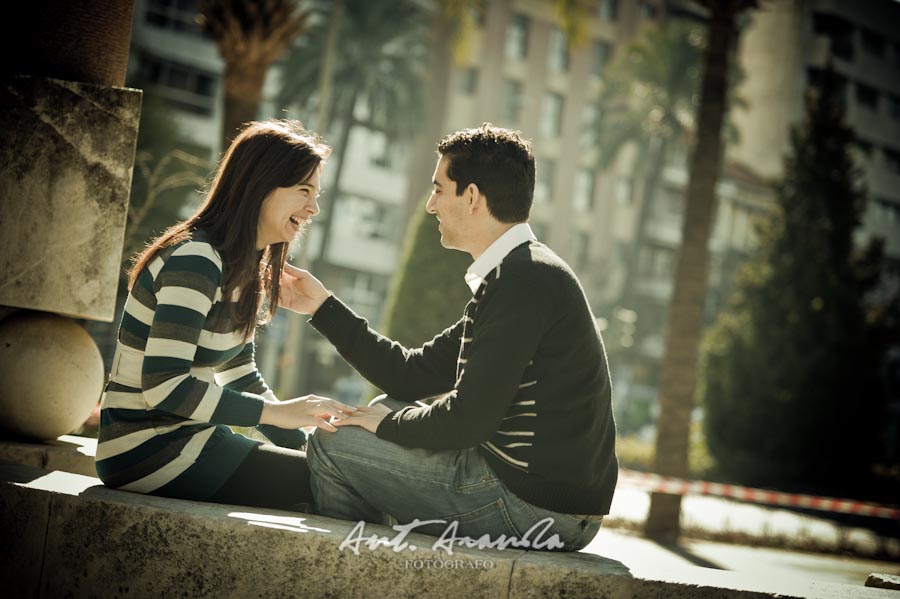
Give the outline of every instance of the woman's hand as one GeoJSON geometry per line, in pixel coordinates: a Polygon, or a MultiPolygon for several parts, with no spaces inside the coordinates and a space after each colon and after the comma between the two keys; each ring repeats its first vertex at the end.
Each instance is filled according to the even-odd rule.
{"type": "Polygon", "coordinates": [[[279,306],[301,314],[313,314],[331,294],[318,279],[307,271],[285,263],[280,279],[279,306]]]}
{"type": "Polygon", "coordinates": [[[308,395],[281,402],[265,403],[260,419],[260,424],[267,424],[286,429],[297,429],[310,426],[314,426],[333,432],[337,430],[327,419],[331,417],[339,418],[354,414],[357,409],[334,400],[313,395],[308,395]]]}
{"type": "Polygon", "coordinates": [[[378,427],[387,414],[392,413],[391,409],[380,403],[370,406],[359,407],[351,414],[341,417],[334,422],[334,426],[358,426],[367,430],[372,433],[376,433],[378,427]]]}

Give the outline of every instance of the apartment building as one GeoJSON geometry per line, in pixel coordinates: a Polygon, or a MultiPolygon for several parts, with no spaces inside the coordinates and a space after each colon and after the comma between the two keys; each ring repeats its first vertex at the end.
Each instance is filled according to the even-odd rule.
{"type": "MultiPolygon", "coordinates": [[[[447,132],[488,121],[520,130],[534,142],[538,169],[532,224],[537,235],[565,258],[580,276],[615,360],[614,371],[619,405],[652,406],[662,352],[666,305],[671,294],[674,259],[680,240],[683,194],[687,178],[687,156],[676,152],[666,167],[641,246],[633,297],[622,303],[621,290],[642,196],[642,181],[633,174],[634,152],[625,150],[610,170],[599,172],[593,123],[605,70],[621,44],[633,39],[643,24],[671,17],[663,0],[598,0],[585,23],[585,38],[570,46],[561,30],[553,3],[540,0],[491,0],[477,8],[452,73],[452,89],[443,130],[447,132]]],[[[397,265],[402,238],[409,147],[389,146],[385,134],[356,126],[351,133],[325,267],[320,273],[336,293],[378,327],[386,292],[397,265]]],[[[215,160],[220,150],[222,63],[213,42],[202,34],[195,21],[196,0],[136,0],[131,72],[164,99],[195,151],[215,160]]],[[[294,315],[282,313],[258,337],[258,362],[268,381],[283,393],[318,392],[355,402],[368,387],[331,348],[294,315]]],[[[752,224],[770,200],[764,180],[737,162],[729,165],[720,187],[720,207],[713,241],[711,313],[726,294],[728,265],[753,245],[752,224]]],[[[260,117],[277,114],[271,99],[278,84],[280,66],[276,63],[267,82],[260,117]]],[[[314,227],[307,241],[308,252],[296,249],[295,260],[310,261],[319,249],[321,230],[314,227]]],[[[335,188],[334,169],[327,169],[325,186],[335,188]]],[[[327,139],[337,139],[337,132],[325,132],[327,139]]]]}
{"type": "Polygon", "coordinates": [[[741,140],[731,148],[730,156],[751,167],[764,178],[779,178],[783,171],[782,159],[788,148],[790,128],[803,118],[805,92],[817,85],[823,71],[830,63],[842,79],[845,93],[847,122],[856,134],[859,162],[864,170],[864,182],[870,196],[860,241],[874,235],[886,240],[886,250],[884,291],[900,292],[900,4],[894,0],[780,0],[766,3],[754,13],[741,42],[739,56],[747,74],[739,92],[747,101],[749,109],[735,111],[734,118],[741,140]]]}

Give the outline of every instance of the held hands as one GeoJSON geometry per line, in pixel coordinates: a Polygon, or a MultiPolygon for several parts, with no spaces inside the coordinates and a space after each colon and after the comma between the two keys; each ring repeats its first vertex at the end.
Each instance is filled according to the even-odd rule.
{"type": "Polygon", "coordinates": [[[276,403],[265,403],[260,419],[260,424],[267,424],[286,429],[297,429],[310,426],[314,426],[332,432],[337,430],[327,419],[331,417],[338,418],[353,414],[357,408],[348,406],[334,400],[313,395],[309,395],[276,403]]]}
{"type": "Polygon", "coordinates": [[[357,407],[353,413],[341,416],[333,423],[335,427],[348,426],[358,426],[374,434],[381,422],[392,410],[383,404],[378,403],[372,406],[357,407]]]}
{"type": "Polygon", "coordinates": [[[279,306],[301,314],[313,314],[331,294],[318,279],[307,271],[296,267],[286,262],[280,278],[279,306]]]}

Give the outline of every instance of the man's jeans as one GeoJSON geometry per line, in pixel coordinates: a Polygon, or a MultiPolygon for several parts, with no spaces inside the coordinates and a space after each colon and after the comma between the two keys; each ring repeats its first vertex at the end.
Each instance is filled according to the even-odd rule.
{"type": "MultiPolygon", "coordinates": [[[[361,427],[347,426],[334,433],[318,430],[310,437],[307,454],[311,471],[311,483],[318,514],[348,520],[387,523],[386,515],[390,515],[401,525],[414,521],[439,520],[444,522],[415,527],[412,531],[441,536],[452,522],[458,522],[453,536],[477,539],[487,534],[491,541],[502,542],[501,537],[523,539],[526,535],[536,549],[578,550],[588,544],[600,528],[602,517],[562,514],[537,507],[518,498],[498,479],[476,448],[438,451],[405,447],[381,439],[361,427]],[[550,542],[555,533],[561,543],[550,542]]],[[[393,409],[408,405],[391,399],[382,402],[393,409]]]]}

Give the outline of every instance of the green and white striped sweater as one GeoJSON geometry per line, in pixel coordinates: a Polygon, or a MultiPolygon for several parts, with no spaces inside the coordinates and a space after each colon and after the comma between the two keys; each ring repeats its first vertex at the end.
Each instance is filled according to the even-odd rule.
{"type": "MultiPolygon", "coordinates": [[[[101,422],[95,467],[105,485],[124,490],[203,500],[212,495],[229,477],[258,442],[232,432],[227,425],[257,426],[265,399],[276,400],[255,366],[253,338],[245,343],[230,315],[222,294],[222,258],[199,231],[191,239],[163,250],[140,274],[127,299],[119,331],[117,348],[107,387],[101,401],[101,422]]],[[[305,441],[304,432],[259,425],[260,432],[280,446],[299,448],[305,441]]]]}

